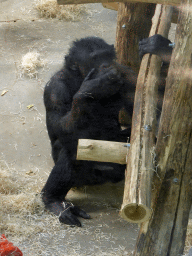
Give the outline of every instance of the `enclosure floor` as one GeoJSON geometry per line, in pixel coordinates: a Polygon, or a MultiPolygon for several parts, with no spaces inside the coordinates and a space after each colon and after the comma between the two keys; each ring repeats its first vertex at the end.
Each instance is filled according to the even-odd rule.
{"type": "MultiPolygon", "coordinates": [[[[84,15],[82,21],[68,22],[61,20],[40,18],[33,6],[33,1],[8,0],[0,2],[0,64],[1,68],[0,77],[0,92],[7,91],[1,98],[0,111],[0,154],[1,166],[6,167],[7,171],[14,175],[14,179],[18,186],[27,186],[27,192],[40,192],[51,170],[53,163],[50,155],[51,149],[45,125],[45,111],[43,103],[43,91],[45,84],[49,79],[62,65],[64,56],[70,44],[74,39],[92,35],[101,37],[111,44],[115,43],[116,22],[117,12],[105,9],[99,4],[92,4],[86,5],[90,12],[84,15]],[[21,73],[20,67],[22,55],[34,50],[39,52],[42,59],[46,61],[46,65],[38,71],[37,77],[31,79],[21,73]],[[34,105],[30,110],[26,107],[30,105],[34,105]]],[[[11,230],[5,232],[10,240],[22,250],[24,256],[41,255],[129,255],[134,248],[138,230],[137,225],[132,225],[121,219],[119,211],[122,200],[124,183],[114,185],[108,184],[104,186],[88,187],[78,190],[69,191],[68,197],[76,204],[81,205],[93,218],[89,220],[82,220],[83,228],[73,228],[62,225],[56,220],[57,228],[47,224],[47,229],[43,228],[43,232],[30,232],[30,228],[25,220],[19,229],[25,228],[29,229],[26,236],[18,232],[17,235],[11,230]]],[[[49,212],[47,216],[38,216],[39,227],[49,220],[49,212]]],[[[2,222],[8,217],[2,215],[2,222]]],[[[28,219],[34,218],[32,213],[28,219]]]]}
{"type": "MultiPolygon", "coordinates": [[[[26,191],[30,201],[30,194],[39,193],[44,185],[53,165],[50,153],[51,149],[45,125],[45,111],[43,103],[43,92],[45,84],[49,79],[62,65],[64,56],[73,40],[87,36],[97,36],[101,37],[111,44],[115,44],[117,12],[103,8],[101,4],[87,4],[88,13],[84,14],[80,21],[71,22],[62,20],[40,18],[34,7],[35,2],[27,0],[0,0],[0,93],[7,91],[1,98],[0,110],[0,170],[6,170],[7,174],[16,185],[21,188],[22,193],[26,191]],[[35,50],[39,53],[45,64],[43,68],[39,69],[36,77],[30,78],[22,73],[20,66],[22,57],[27,53],[35,50]],[[28,110],[29,104],[34,106],[28,110]]],[[[122,202],[124,182],[116,185],[112,184],[107,184],[103,186],[86,187],[69,191],[68,197],[74,204],[79,205],[93,217],[89,220],[82,220],[82,228],[73,228],[60,224],[57,218],[46,212],[36,214],[20,215],[18,210],[15,214],[15,219],[11,212],[2,211],[0,201],[0,219],[2,226],[0,233],[5,233],[9,240],[19,247],[25,256],[50,256],[87,255],[92,256],[99,255],[132,255],[138,232],[138,226],[124,221],[118,213],[122,202]]],[[[170,40],[174,41],[174,26],[170,40]]],[[[7,197],[0,194],[3,200],[7,197]]]]}

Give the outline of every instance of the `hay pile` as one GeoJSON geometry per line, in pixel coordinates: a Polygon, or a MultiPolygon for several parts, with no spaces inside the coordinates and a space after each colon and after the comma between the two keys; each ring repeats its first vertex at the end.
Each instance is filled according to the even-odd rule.
{"type": "Polygon", "coordinates": [[[51,231],[53,231],[55,226],[56,230],[57,230],[59,222],[57,217],[53,216],[45,210],[42,200],[40,195],[41,187],[36,185],[32,178],[30,179],[27,174],[26,177],[18,175],[19,173],[14,170],[9,168],[8,164],[4,161],[0,161],[0,224],[0,233],[4,234],[8,237],[12,237],[16,241],[20,241],[27,238],[31,237],[40,232],[47,232],[51,227],[51,231]]]}
{"type": "Polygon", "coordinates": [[[37,0],[36,3],[36,8],[39,12],[41,17],[50,18],[56,18],[61,20],[62,19],[69,21],[78,21],[82,15],[86,13],[86,9],[85,5],[81,4],[75,5],[58,5],[56,0],[37,0]]]}
{"type": "Polygon", "coordinates": [[[27,236],[31,234],[36,233],[40,230],[37,224],[33,223],[32,219],[34,219],[44,213],[44,207],[39,194],[35,192],[31,191],[32,192],[25,192],[30,188],[28,188],[25,180],[17,176],[14,170],[9,169],[9,168],[5,161],[0,161],[0,221],[1,219],[0,233],[3,233],[7,235],[16,236],[20,235],[27,236]]]}
{"type": "Polygon", "coordinates": [[[22,57],[20,68],[21,71],[21,75],[25,75],[25,74],[31,78],[36,77],[37,77],[39,67],[40,68],[45,67],[46,63],[46,61],[41,58],[40,55],[41,54],[36,51],[33,51],[29,52],[22,57]]]}
{"type": "MultiPolygon", "coordinates": [[[[85,221],[85,226],[81,228],[75,227],[75,228],[60,224],[58,218],[58,217],[52,215],[45,210],[38,191],[41,191],[41,187],[37,187],[32,181],[35,176],[25,176],[23,172],[18,172],[10,168],[5,161],[0,161],[0,224],[0,232],[6,235],[9,241],[14,243],[14,245],[19,247],[23,254],[28,256],[37,255],[61,255],[65,256],[70,255],[82,256],[87,255],[94,256],[97,251],[97,255],[115,256],[130,255],[133,254],[127,252],[124,246],[119,245],[115,238],[111,227],[104,223],[101,224],[102,214],[94,220],[90,219],[85,221]],[[84,240],[90,241],[90,247],[84,249],[84,240]],[[106,246],[103,246],[103,242],[107,242],[106,246]],[[108,248],[110,244],[112,248],[108,248]]],[[[103,205],[104,201],[99,203],[103,205]]],[[[109,213],[106,210],[106,215],[109,213]]]]}
{"type": "MultiPolygon", "coordinates": [[[[45,211],[39,192],[41,191],[41,187],[37,187],[31,180],[34,176],[23,177],[23,174],[9,168],[5,161],[0,161],[0,232],[6,235],[8,239],[21,249],[24,255],[32,256],[33,255],[61,255],[65,256],[70,255],[82,256],[86,255],[95,256],[93,255],[120,256],[125,255],[130,256],[133,252],[128,252],[125,247],[120,244],[118,239],[114,235],[114,227],[103,222],[103,218],[108,218],[109,210],[112,206],[106,205],[106,212],[99,214],[95,220],[86,220],[83,228],[73,228],[59,223],[58,218],[45,211]],[[90,242],[90,247],[85,250],[83,246],[86,239],[90,242]]],[[[192,222],[189,222],[188,235],[186,242],[186,253],[189,249],[191,244],[192,222]]],[[[98,202],[92,201],[91,206],[98,208],[106,204],[105,199],[98,202]]],[[[121,228],[129,224],[120,218],[121,219],[114,219],[113,222],[122,222],[121,228]]],[[[113,214],[119,210],[115,208],[113,214]]]]}

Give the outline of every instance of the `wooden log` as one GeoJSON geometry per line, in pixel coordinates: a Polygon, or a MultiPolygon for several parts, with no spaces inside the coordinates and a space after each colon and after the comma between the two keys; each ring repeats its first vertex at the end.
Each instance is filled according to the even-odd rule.
{"type": "MultiPolygon", "coordinates": [[[[179,0],[133,0],[129,1],[125,0],[120,0],[117,2],[128,2],[135,3],[133,2],[146,3],[152,3],[159,4],[170,5],[177,6],[179,5],[181,1],[179,0]]],[[[57,0],[57,3],[61,5],[77,4],[81,4],[96,3],[113,2],[115,1],[113,0],[98,0],[100,1],[92,0],[57,0]]]]}
{"type": "MultiPolygon", "coordinates": [[[[155,117],[156,113],[156,112],[153,111],[157,108],[156,107],[157,89],[158,83],[160,79],[159,75],[160,71],[159,71],[161,63],[161,62],[157,56],[152,56],[149,68],[149,73],[147,81],[146,92],[147,97],[146,98],[146,104],[145,108],[146,112],[145,118],[145,123],[156,119],[155,117]],[[150,103],[151,99],[152,100],[154,101],[150,103]],[[153,97],[150,96],[153,95],[153,97]]],[[[168,35],[169,30],[171,22],[171,15],[174,11],[174,8],[169,6],[161,6],[162,12],[161,17],[161,21],[157,30],[156,33],[160,34],[165,37],[169,36],[168,35]]],[[[144,238],[145,237],[148,227],[148,222],[146,222],[141,224],[139,234],[137,240],[136,247],[138,252],[139,251],[141,247],[142,249],[144,238]]],[[[153,137],[147,138],[150,134],[147,135],[146,131],[144,131],[144,145],[147,146],[148,154],[150,154],[150,148],[154,147],[153,137]]],[[[143,161],[144,165],[148,166],[149,169],[151,165],[151,169],[155,170],[154,162],[155,154],[156,154],[153,149],[151,152],[152,153],[150,159],[145,158],[145,153],[144,156],[145,161],[143,161]]],[[[153,131],[150,136],[154,136],[155,131],[155,127],[153,125],[153,131]]],[[[155,34],[154,33],[153,28],[152,27],[150,34],[151,35],[155,34]]],[[[154,200],[152,200],[151,207],[153,209],[153,205],[154,200]]],[[[158,186],[156,186],[156,190],[158,190],[158,186]]],[[[152,197],[153,199],[153,195],[152,193],[152,197]]],[[[159,8],[159,6],[156,7],[159,8]]]]}
{"type": "MultiPolygon", "coordinates": [[[[118,15],[117,18],[116,41],[115,46],[117,54],[117,62],[123,65],[126,65],[130,67],[138,74],[141,61],[139,57],[139,41],[143,38],[147,38],[151,29],[152,21],[151,21],[154,14],[155,8],[155,4],[139,3],[119,3],[118,15]]],[[[127,112],[122,109],[119,114],[119,118],[121,125],[127,126],[131,124],[131,117],[127,113],[127,112]]]]}
{"type": "Polygon", "coordinates": [[[139,41],[143,38],[148,38],[152,23],[152,17],[154,16],[155,6],[154,4],[140,3],[119,3],[118,15],[117,18],[116,41],[115,46],[117,54],[117,62],[123,65],[130,66],[137,74],[139,71],[141,61],[139,57],[139,41]]]}
{"type": "Polygon", "coordinates": [[[109,9],[117,11],[118,9],[119,2],[118,4],[118,2],[114,2],[108,3],[104,2],[106,3],[102,3],[103,7],[109,9]]]}
{"type": "MultiPolygon", "coordinates": [[[[109,9],[113,10],[118,11],[119,5],[120,4],[122,3],[114,2],[110,2],[112,3],[102,3],[103,7],[109,9]]],[[[177,25],[179,11],[177,7],[173,7],[173,11],[172,18],[171,22],[174,23],[176,23],[177,25]]],[[[140,24],[143,25],[143,23],[140,24]]],[[[146,33],[146,28],[145,31],[146,33]]]]}
{"type": "Polygon", "coordinates": [[[172,20],[171,21],[172,23],[176,23],[177,25],[178,20],[179,8],[177,7],[173,7],[172,20]]]}
{"type": "Polygon", "coordinates": [[[192,40],[191,35],[188,31],[192,31],[192,11],[191,13],[192,0],[182,0],[178,22],[175,41],[175,48],[173,52],[168,75],[160,125],[158,136],[156,149],[159,178],[156,179],[154,185],[155,190],[153,202],[154,204],[154,218],[150,221],[146,236],[141,236],[134,255],[144,256],[148,255],[152,256],[169,255],[169,256],[182,255],[183,253],[185,239],[189,214],[192,202],[192,136],[192,87],[191,64],[192,40]]]}
{"type": "Polygon", "coordinates": [[[108,162],[122,164],[126,164],[126,158],[127,154],[130,144],[126,143],[107,141],[97,140],[83,139],[79,139],[78,143],[77,152],[77,160],[86,160],[91,161],[108,162]]]}
{"type": "MultiPolygon", "coordinates": [[[[129,220],[129,207],[132,214],[133,208],[133,203],[135,206],[135,213],[138,217],[138,223],[146,221],[147,217],[149,219],[151,211],[151,187],[154,169],[153,163],[154,157],[154,153],[156,121],[157,92],[161,63],[160,57],[148,55],[150,54],[144,56],[141,65],[136,88],[132,125],[131,146],[128,155],[128,161],[125,179],[125,185],[123,201],[121,212],[122,217],[128,217],[127,220],[129,220]],[[137,208],[138,206],[146,211],[146,215],[139,216],[137,212],[137,208]]],[[[153,18],[153,24],[151,30],[150,37],[158,32],[167,37],[171,22],[171,7],[164,7],[161,5],[157,5],[155,14],[153,18]]]]}

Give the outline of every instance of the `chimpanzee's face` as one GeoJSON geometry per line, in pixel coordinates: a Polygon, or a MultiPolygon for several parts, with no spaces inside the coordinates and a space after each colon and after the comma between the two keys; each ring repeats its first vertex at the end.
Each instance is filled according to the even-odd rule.
{"type": "Polygon", "coordinates": [[[83,78],[85,78],[90,71],[94,68],[94,69],[98,70],[101,65],[106,67],[110,66],[115,58],[115,53],[114,46],[108,44],[101,39],[95,37],[91,37],[91,38],[82,39],[78,41],[76,41],[71,49],[70,48],[69,54],[66,58],[69,60],[67,66],[71,68],[69,69],[75,70],[79,70],[83,78]]]}
{"type": "Polygon", "coordinates": [[[93,54],[90,54],[78,62],[77,64],[83,78],[85,78],[90,71],[94,68],[97,71],[99,71],[100,67],[108,67],[112,65],[114,59],[113,56],[107,56],[106,52],[99,53],[97,52],[93,54]]]}

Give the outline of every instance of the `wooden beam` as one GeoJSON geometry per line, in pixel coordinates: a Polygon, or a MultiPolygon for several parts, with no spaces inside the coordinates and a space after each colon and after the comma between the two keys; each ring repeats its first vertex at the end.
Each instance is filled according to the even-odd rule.
{"type": "MultiPolygon", "coordinates": [[[[139,41],[143,38],[148,38],[149,34],[152,24],[152,18],[154,14],[156,6],[155,4],[145,3],[119,3],[117,19],[116,38],[115,47],[117,55],[117,62],[123,65],[130,67],[138,74],[141,62],[139,55],[139,41]]],[[[121,124],[126,127],[131,125],[132,120],[130,114],[125,111],[125,109],[122,109],[119,114],[119,120],[121,124]]],[[[132,102],[134,99],[134,94],[132,97],[132,102]]]]}
{"type": "Polygon", "coordinates": [[[155,4],[141,3],[119,3],[119,7],[118,12],[117,19],[116,38],[115,47],[117,55],[117,62],[123,65],[130,67],[138,74],[141,62],[139,55],[139,41],[143,38],[148,38],[149,34],[152,24],[152,18],[154,14],[156,6],[155,4]]]}
{"type": "Polygon", "coordinates": [[[104,2],[106,3],[102,3],[103,7],[109,9],[113,10],[118,11],[118,2],[114,2],[108,3],[104,2]]]}
{"type": "MultiPolygon", "coordinates": [[[[133,209],[133,204],[135,204],[135,214],[137,215],[138,206],[144,208],[149,219],[151,210],[151,188],[154,169],[153,163],[154,157],[155,134],[156,126],[156,114],[157,92],[159,77],[161,66],[161,62],[160,58],[156,56],[152,56],[148,54],[144,56],[140,67],[140,71],[138,76],[135,97],[132,124],[131,146],[128,155],[128,161],[125,180],[125,185],[123,201],[121,212],[123,217],[128,216],[127,220],[129,220],[129,206],[132,213],[133,209]]],[[[159,33],[164,36],[168,36],[168,32],[171,24],[171,11],[172,7],[157,5],[150,34],[150,36],[159,33]]],[[[142,222],[146,220],[145,215],[141,216],[138,216],[138,223],[142,222]]]]}
{"type": "MultiPolygon", "coordinates": [[[[159,76],[160,71],[161,61],[157,56],[152,56],[150,62],[149,68],[149,72],[146,84],[147,84],[146,92],[147,98],[145,107],[145,111],[147,111],[145,117],[145,123],[147,120],[150,122],[154,123],[156,112],[153,111],[156,109],[156,104],[155,97],[157,97],[157,88],[160,77],[159,76]]],[[[157,30],[156,33],[163,35],[164,37],[168,37],[168,34],[171,22],[171,15],[173,12],[174,7],[168,6],[161,6],[162,11],[161,20],[161,21],[157,30]]],[[[137,241],[136,248],[137,253],[141,251],[139,250],[143,247],[143,243],[148,227],[149,222],[145,222],[141,224],[139,233],[137,241]]],[[[152,149],[153,146],[155,146],[153,141],[151,139],[152,134],[147,135],[146,131],[144,131],[144,150],[148,145],[147,150],[149,155],[150,148],[152,149]],[[148,139],[147,136],[151,136],[148,139]]],[[[153,150],[150,159],[145,158],[145,153],[144,156],[143,166],[148,165],[148,168],[152,168],[155,171],[154,161],[155,157],[155,150],[153,150]]],[[[160,186],[156,186],[155,189],[156,191],[153,190],[152,197],[153,199],[155,192],[156,194],[160,186]]],[[[152,199],[151,207],[153,210],[154,206],[154,204],[152,199]]],[[[153,35],[154,31],[152,29],[149,35],[153,35]]],[[[153,137],[155,131],[153,130],[153,137]]],[[[159,180],[159,175],[158,178],[159,180]]],[[[154,129],[154,125],[153,128],[154,129]]]]}
{"type": "MultiPolygon", "coordinates": [[[[113,10],[118,11],[119,5],[119,3],[117,2],[112,2],[110,3],[102,3],[103,7],[109,9],[113,10]]],[[[178,24],[177,23],[178,19],[178,15],[179,11],[177,7],[173,7],[173,11],[172,18],[171,22],[174,23],[178,24]]]]}
{"type": "Polygon", "coordinates": [[[159,130],[158,135],[156,150],[159,178],[155,179],[154,188],[159,187],[160,191],[155,188],[154,204],[156,205],[153,218],[149,223],[149,227],[145,236],[140,237],[140,247],[137,243],[137,250],[135,255],[144,256],[148,255],[153,256],[169,255],[170,256],[183,255],[184,246],[188,221],[192,200],[192,109],[192,85],[191,66],[192,39],[190,31],[192,31],[192,11],[191,13],[192,0],[182,0],[179,16],[175,40],[175,47],[172,56],[168,74],[159,130]]]}
{"type": "MultiPolygon", "coordinates": [[[[118,2],[126,2],[139,3],[137,2],[144,3],[151,3],[169,5],[177,6],[179,5],[181,1],[179,0],[133,0],[129,1],[125,0],[121,0],[118,2]]],[[[57,0],[57,3],[60,5],[78,4],[82,4],[95,3],[99,3],[114,2],[114,0],[107,0],[109,1],[103,0],[98,0],[100,1],[94,0],[57,0]]]]}
{"type": "Polygon", "coordinates": [[[97,140],[83,139],[79,139],[78,143],[77,152],[77,160],[86,160],[91,161],[108,162],[122,164],[126,164],[126,158],[130,144],[126,143],[117,142],[109,141],[97,140]]]}
{"type": "Polygon", "coordinates": [[[171,22],[177,24],[178,20],[179,8],[175,6],[174,5],[173,10],[172,18],[171,22]]]}

